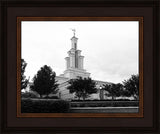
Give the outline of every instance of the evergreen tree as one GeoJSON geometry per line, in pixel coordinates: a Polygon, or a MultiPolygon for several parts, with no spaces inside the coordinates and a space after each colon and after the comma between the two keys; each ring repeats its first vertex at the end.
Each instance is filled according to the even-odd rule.
{"type": "Polygon", "coordinates": [[[30,86],[31,90],[36,91],[38,94],[39,92],[39,94],[42,99],[42,95],[47,95],[47,96],[51,93],[55,93],[53,94],[57,93],[58,89],[58,85],[55,79],[56,74],[54,74],[56,73],[52,71],[51,67],[50,67],[46,65],[45,65],[42,67],[41,68],[34,77],[33,80],[33,84],[30,86]]]}
{"type": "Polygon", "coordinates": [[[125,95],[129,96],[127,97],[132,96],[136,99],[138,99],[139,95],[139,75],[132,75],[130,79],[129,77],[129,79],[124,81],[123,83],[124,85],[124,89],[125,95]]]}
{"type": "Polygon", "coordinates": [[[24,75],[26,66],[27,66],[27,63],[23,60],[25,59],[21,59],[21,90],[26,88],[28,84],[29,80],[25,78],[27,77],[24,75]]]}

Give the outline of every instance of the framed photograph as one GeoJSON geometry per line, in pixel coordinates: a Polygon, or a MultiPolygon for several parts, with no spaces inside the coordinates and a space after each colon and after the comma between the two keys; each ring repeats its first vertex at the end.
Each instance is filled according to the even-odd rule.
{"type": "Polygon", "coordinates": [[[2,132],[16,132],[21,130],[23,132],[36,132],[40,133],[53,132],[59,133],[66,132],[78,133],[89,131],[93,133],[102,132],[145,132],[159,132],[158,123],[158,110],[159,106],[158,93],[158,70],[159,72],[158,63],[158,52],[159,32],[157,29],[159,25],[158,1],[138,1],[140,2],[128,1],[115,2],[107,1],[79,1],[75,2],[71,1],[55,1],[53,0],[49,2],[41,1],[34,2],[20,1],[12,2],[2,2],[1,10],[2,8],[1,20],[2,28],[1,32],[2,46],[1,70],[2,74],[2,95],[2,132]]]}
{"type": "Polygon", "coordinates": [[[116,117],[143,117],[143,17],[46,17],[17,17],[17,43],[17,70],[22,70],[21,72],[17,71],[17,116],[21,117],[25,116],[30,117],[43,117],[47,116],[56,117],[111,117],[116,115],[116,117]],[[83,39],[81,45],[80,45],[85,51],[88,63],[86,63],[88,70],[92,70],[92,73],[86,71],[85,67],[84,56],[81,55],[81,50],[78,49],[78,36],[75,31],[79,29],[83,39]],[[71,43],[67,42],[67,35],[69,30],[74,33],[71,36],[71,43]],[[35,73],[37,68],[41,68],[36,75],[35,73]],[[119,38],[119,42],[114,42],[115,38],[119,38]],[[69,56],[65,58],[65,49],[69,56]],[[30,82],[26,77],[33,77],[30,82]],[[50,70],[50,74],[47,75],[46,70],[50,70]],[[55,66],[55,70],[54,72],[51,66],[55,66]],[[73,26],[78,29],[69,29],[73,26]],[[64,66],[63,62],[66,62],[66,67],[62,67],[64,66]],[[119,68],[118,72],[113,74],[110,72],[116,72],[119,68]],[[70,44],[70,48],[69,45],[64,46],[64,44],[70,44]],[[63,74],[59,74],[63,72],[63,68],[65,69],[63,74]],[[25,73],[30,74],[25,77],[25,73]],[[45,46],[46,39],[48,43],[45,46]],[[57,107],[56,103],[61,106],[57,107]],[[47,38],[51,35],[49,40],[47,38]],[[26,69],[28,65],[29,70],[26,69]],[[54,75],[52,78],[52,71],[54,75]],[[67,48],[70,50],[67,52],[67,48]],[[127,73],[125,74],[124,69],[127,73]],[[56,87],[52,90],[55,85],[56,87]],[[64,56],[66,61],[64,61],[64,56]],[[50,87],[48,86],[52,83],[50,87]]]}

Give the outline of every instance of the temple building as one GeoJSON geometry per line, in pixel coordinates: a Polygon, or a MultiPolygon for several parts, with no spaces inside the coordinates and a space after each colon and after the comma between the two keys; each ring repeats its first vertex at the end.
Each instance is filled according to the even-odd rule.
{"type": "MultiPolygon", "coordinates": [[[[59,98],[62,99],[76,99],[74,94],[70,94],[68,89],[67,88],[69,85],[68,81],[71,79],[76,79],[74,78],[80,77],[85,78],[90,77],[90,73],[85,70],[84,67],[84,56],[81,55],[81,50],[78,50],[77,47],[77,43],[78,39],[75,35],[75,29],[73,29],[74,34],[72,38],[71,39],[71,48],[68,52],[68,56],[65,58],[66,62],[66,69],[62,75],[56,77],[57,82],[59,85],[59,98]]],[[[97,93],[96,94],[92,94],[90,98],[88,99],[105,99],[104,91],[100,91],[101,87],[105,84],[111,84],[108,82],[101,81],[95,80],[97,89],[99,89],[97,93]]]]}

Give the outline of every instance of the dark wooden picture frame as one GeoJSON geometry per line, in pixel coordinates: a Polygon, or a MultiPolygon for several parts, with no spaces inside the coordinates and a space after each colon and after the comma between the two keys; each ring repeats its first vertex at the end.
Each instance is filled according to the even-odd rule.
{"type": "Polygon", "coordinates": [[[159,88],[159,70],[158,65],[159,53],[159,30],[156,28],[159,28],[159,2],[154,0],[146,1],[107,1],[75,1],[57,1],[53,0],[49,1],[35,1],[29,2],[25,1],[2,1],[1,4],[1,54],[1,70],[2,74],[1,77],[2,80],[1,85],[1,106],[2,110],[1,119],[2,123],[1,128],[1,133],[11,132],[15,133],[20,131],[23,132],[36,132],[40,133],[55,132],[74,132],[85,132],[89,131],[92,133],[105,132],[103,133],[112,132],[145,132],[150,132],[159,133],[158,121],[159,113],[158,114],[159,102],[158,98],[159,88]],[[19,109],[20,108],[19,95],[18,85],[19,80],[18,78],[20,70],[20,60],[18,60],[20,56],[20,31],[17,32],[20,21],[27,17],[44,17],[43,20],[48,17],[60,17],[62,20],[70,17],[71,19],[87,17],[100,18],[110,17],[110,18],[135,18],[139,20],[141,26],[139,31],[142,38],[139,43],[144,46],[140,49],[140,62],[144,63],[140,65],[140,76],[141,82],[140,87],[143,87],[143,90],[140,90],[140,113],[131,115],[117,114],[106,115],[102,114],[97,115],[87,114],[72,116],[74,115],[56,115],[48,116],[48,114],[44,116],[28,115],[21,116],[19,109]],[[53,118],[47,118],[49,117],[55,117],[53,118]],[[21,118],[26,117],[28,118],[21,118]]]}
{"type": "Polygon", "coordinates": [[[17,17],[17,117],[143,117],[143,17],[17,17]],[[21,80],[21,71],[20,73],[21,67],[21,22],[23,21],[138,21],[139,25],[139,84],[139,109],[138,113],[21,113],[21,84],[20,86],[21,80]]]}

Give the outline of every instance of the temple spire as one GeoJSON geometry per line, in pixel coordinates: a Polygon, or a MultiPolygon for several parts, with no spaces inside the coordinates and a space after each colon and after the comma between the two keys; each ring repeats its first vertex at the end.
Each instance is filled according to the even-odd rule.
{"type": "Polygon", "coordinates": [[[73,37],[71,39],[72,49],[78,50],[77,49],[77,41],[79,39],[75,37],[75,34],[76,30],[75,29],[71,29],[73,32],[73,37]]]}
{"type": "Polygon", "coordinates": [[[69,79],[76,78],[78,76],[85,77],[89,77],[90,73],[86,72],[86,71],[83,67],[83,62],[84,56],[81,55],[81,50],[78,50],[77,47],[77,43],[78,39],[79,38],[75,37],[75,34],[76,30],[75,29],[71,29],[73,32],[73,37],[71,39],[71,48],[68,52],[68,57],[65,58],[66,62],[66,70],[64,72],[64,77],[71,78],[69,79]]]}
{"type": "Polygon", "coordinates": [[[75,34],[76,30],[75,29],[70,29],[73,31],[73,35],[75,38],[75,34]]]}

